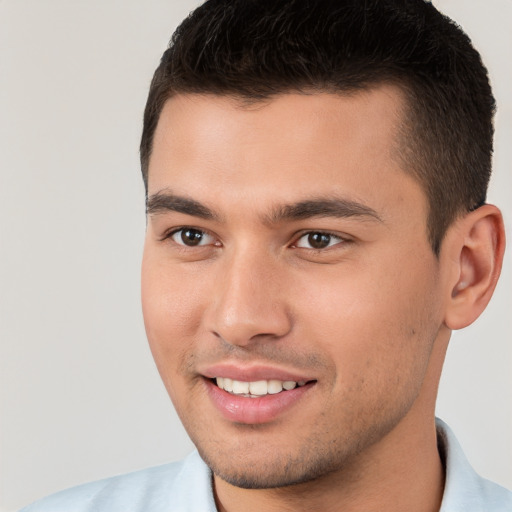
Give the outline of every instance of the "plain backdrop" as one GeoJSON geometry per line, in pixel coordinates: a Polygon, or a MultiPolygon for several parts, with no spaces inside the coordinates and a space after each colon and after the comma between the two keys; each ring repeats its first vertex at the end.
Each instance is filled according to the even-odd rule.
{"type": "MultiPolygon", "coordinates": [[[[192,449],[155,370],[146,342],[140,309],[139,272],[145,223],[143,186],[139,175],[138,150],[142,114],[150,78],[175,26],[198,2],[194,0],[0,0],[0,358],[1,452],[0,512],[10,512],[44,495],[75,484],[180,458],[192,449]]],[[[475,468],[483,475],[512,488],[512,257],[508,250],[501,282],[489,308],[474,326],[453,336],[441,385],[438,414],[453,427],[475,468]]],[[[485,57],[499,102],[494,175],[489,200],[501,206],[508,224],[508,238],[512,240],[512,183],[510,165],[512,158],[512,75],[510,54],[512,49],[512,2],[508,0],[437,0],[436,4],[462,25],[485,57]]]]}

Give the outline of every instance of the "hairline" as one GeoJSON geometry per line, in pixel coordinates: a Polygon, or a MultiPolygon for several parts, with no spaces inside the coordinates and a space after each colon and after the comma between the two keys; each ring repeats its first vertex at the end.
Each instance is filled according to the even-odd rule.
{"type": "Polygon", "coordinates": [[[398,122],[396,126],[395,143],[390,154],[404,174],[412,177],[419,186],[426,199],[427,209],[425,223],[425,234],[437,259],[448,227],[467,210],[456,205],[449,222],[441,230],[437,230],[437,219],[434,211],[435,201],[428,183],[430,171],[426,168],[432,163],[425,160],[422,155],[424,146],[431,143],[425,143],[423,135],[419,126],[424,109],[418,106],[419,94],[422,87],[413,77],[401,74],[392,74],[360,82],[356,85],[340,86],[332,83],[316,84],[306,83],[302,86],[281,87],[270,93],[255,95],[246,94],[242,91],[233,89],[216,90],[214,86],[201,88],[184,86],[168,87],[168,91],[161,94],[163,99],[149,140],[150,144],[145,159],[141,164],[147,199],[148,189],[149,166],[153,149],[154,137],[163,111],[167,102],[178,96],[199,96],[217,98],[232,98],[236,103],[238,108],[249,109],[264,105],[283,95],[292,94],[302,94],[306,96],[329,94],[346,97],[371,91],[383,86],[391,86],[397,90],[401,99],[400,108],[397,113],[398,122]]]}

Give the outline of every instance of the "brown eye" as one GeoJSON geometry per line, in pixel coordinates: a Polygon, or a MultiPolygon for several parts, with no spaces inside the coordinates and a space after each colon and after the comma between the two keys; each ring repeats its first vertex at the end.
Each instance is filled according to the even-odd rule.
{"type": "Polygon", "coordinates": [[[316,249],[322,249],[329,246],[331,240],[331,236],[327,234],[323,233],[310,233],[308,236],[308,242],[310,246],[316,249]]]}
{"type": "Polygon", "coordinates": [[[344,241],[341,237],[331,234],[323,232],[309,232],[300,237],[296,244],[295,243],[296,247],[303,248],[319,250],[327,248],[340,243],[344,241]]]}
{"type": "Polygon", "coordinates": [[[198,229],[190,228],[182,228],[172,234],[171,239],[178,244],[193,247],[211,244],[215,243],[212,236],[198,229]]]}

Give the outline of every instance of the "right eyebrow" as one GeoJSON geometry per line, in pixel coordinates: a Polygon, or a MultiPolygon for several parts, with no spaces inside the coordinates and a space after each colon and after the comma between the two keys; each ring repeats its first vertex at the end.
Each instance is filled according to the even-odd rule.
{"type": "Polygon", "coordinates": [[[161,214],[167,212],[176,212],[197,217],[204,219],[217,219],[218,217],[213,211],[204,205],[197,201],[189,198],[177,195],[167,191],[160,191],[148,197],[146,201],[146,214],[151,215],[161,214]]]}
{"type": "Polygon", "coordinates": [[[283,220],[300,220],[318,217],[328,217],[345,218],[354,217],[365,220],[370,220],[382,222],[381,218],[375,210],[364,204],[343,198],[331,197],[321,198],[307,199],[296,203],[280,205],[274,209],[268,219],[268,222],[273,223],[283,220]]]}

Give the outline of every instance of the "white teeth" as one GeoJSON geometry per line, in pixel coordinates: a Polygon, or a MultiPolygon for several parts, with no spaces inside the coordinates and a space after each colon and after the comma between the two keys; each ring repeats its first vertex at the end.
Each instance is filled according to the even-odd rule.
{"type": "Polygon", "coordinates": [[[248,394],[249,392],[249,382],[245,382],[241,381],[233,380],[233,387],[232,392],[235,394],[248,394]]]}
{"type": "Polygon", "coordinates": [[[283,390],[283,386],[281,381],[275,380],[269,380],[267,386],[267,393],[270,394],[276,394],[282,391],[283,390]]]}
{"type": "Polygon", "coordinates": [[[233,390],[233,380],[229,378],[223,378],[223,386],[218,386],[229,392],[232,392],[233,390]]]}
{"type": "Polygon", "coordinates": [[[299,386],[304,386],[307,381],[282,381],[274,379],[249,382],[235,380],[225,377],[217,377],[216,380],[217,386],[222,389],[233,394],[249,397],[259,397],[268,394],[276,394],[285,391],[291,390],[299,386]]]}
{"type": "Polygon", "coordinates": [[[249,382],[249,391],[251,395],[253,395],[262,396],[267,394],[267,390],[268,388],[266,379],[261,381],[249,382]]]}

